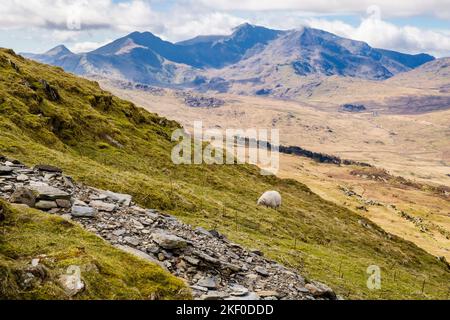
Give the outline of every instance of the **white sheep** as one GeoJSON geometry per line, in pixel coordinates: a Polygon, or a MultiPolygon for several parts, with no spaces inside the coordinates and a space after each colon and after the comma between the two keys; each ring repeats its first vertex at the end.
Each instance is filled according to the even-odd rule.
{"type": "Polygon", "coordinates": [[[257,203],[257,205],[262,205],[270,208],[277,209],[281,206],[282,202],[282,198],[279,192],[275,191],[267,191],[260,197],[257,203]]]}

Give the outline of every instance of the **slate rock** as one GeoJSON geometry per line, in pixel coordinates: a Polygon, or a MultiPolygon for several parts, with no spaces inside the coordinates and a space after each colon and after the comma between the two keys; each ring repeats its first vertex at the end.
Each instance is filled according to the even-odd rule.
{"type": "Polygon", "coordinates": [[[117,202],[122,205],[128,207],[131,205],[132,197],[131,195],[116,193],[109,191],[107,191],[102,194],[105,195],[110,199],[117,202]]]}
{"type": "Polygon", "coordinates": [[[39,164],[34,167],[35,170],[45,172],[58,173],[62,173],[62,169],[59,168],[54,166],[42,164],[39,164]]]}
{"type": "Polygon", "coordinates": [[[64,199],[58,199],[57,198],[56,203],[58,206],[58,207],[67,209],[72,207],[70,206],[72,206],[71,201],[64,199]]]}
{"type": "Polygon", "coordinates": [[[50,210],[58,207],[57,203],[54,201],[50,201],[40,200],[42,201],[39,201],[35,204],[35,208],[41,210],[50,210]]]}
{"type": "Polygon", "coordinates": [[[197,284],[199,286],[204,287],[210,289],[216,289],[218,288],[218,284],[215,277],[204,277],[198,281],[197,284]]]}
{"type": "Polygon", "coordinates": [[[154,234],[153,233],[152,239],[153,237],[153,241],[163,248],[168,250],[177,249],[181,249],[187,247],[188,243],[186,240],[174,235],[163,232],[158,232],[154,234]]]}
{"type": "Polygon", "coordinates": [[[137,246],[141,243],[140,242],[137,238],[133,237],[125,237],[124,239],[127,243],[133,245],[133,246],[137,246]]]}
{"type": "Polygon", "coordinates": [[[267,271],[268,270],[260,266],[257,266],[255,269],[256,272],[261,275],[265,277],[269,276],[269,272],[267,271]]]}
{"type": "Polygon", "coordinates": [[[313,282],[315,283],[309,283],[305,285],[305,288],[308,289],[311,294],[316,298],[321,298],[335,300],[337,299],[337,297],[333,290],[327,286],[321,283],[313,282]]]}
{"type": "Polygon", "coordinates": [[[9,175],[14,171],[14,169],[8,166],[0,166],[0,176],[4,176],[9,175]]]}
{"type": "Polygon", "coordinates": [[[96,200],[89,202],[89,204],[90,206],[96,208],[98,211],[111,212],[115,211],[117,208],[117,206],[113,204],[108,203],[96,200]]]}
{"type": "Polygon", "coordinates": [[[229,295],[223,292],[215,291],[209,291],[207,294],[203,295],[202,295],[200,299],[203,300],[208,301],[208,300],[212,301],[213,300],[221,300],[225,299],[230,296],[229,295]]]}
{"type": "Polygon", "coordinates": [[[45,200],[54,201],[58,199],[62,199],[69,200],[71,199],[71,195],[68,193],[59,189],[43,184],[41,185],[37,184],[33,184],[35,185],[30,185],[30,189],[35,195],[38,200],[45,200]]]}
{"type": "Polygon", "coordinates": [[[34,207],[36,202],[36,197],[34,193],[30,190],[26,188],[19,188],[11,195],[10,202],[13,203],[20,204],[24,204],[30,207],[34,207]]]}
{"type": "Polygon", "coordinates": [[[73,205],[72,207],[71,214],[73,217],[79,217],[92,218],[96,216],[98,212],[97,211],[95,208],[77,205],[73,205]]]}
{"type": "Polygon", "coordinates": [[[25,182],[29,180],[28,176],[23,174],[20,174],[20,175],[16,177],[16,180],[19,182],[25,182]]]}

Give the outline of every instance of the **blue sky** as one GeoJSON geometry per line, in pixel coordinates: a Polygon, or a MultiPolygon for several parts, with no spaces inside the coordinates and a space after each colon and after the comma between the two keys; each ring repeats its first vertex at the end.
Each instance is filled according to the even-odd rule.
{"type": "Polygon", "coordinates": [[[12,48],[19,52],[43,52],[59,44],[64,44],[72,50],[78,52],[88,51],[133,31],[150,31],[167,40],[174,41],[183,40],[201,34],[230,34],[234,27],[244,22],[248,22],[274,28],[287,29],[299,28],[306,25],[326,30],[342,36],[367,42],[372,46],[412,53],[425,52],[438,56],[450,56],[450,0],[341,0],[337,1],[325,0],[232,0],[99,0],[95,1],[79,0],[31,0],[27,1],[11,0],[2,0],[0,7],[0,46],[12,48]]]}

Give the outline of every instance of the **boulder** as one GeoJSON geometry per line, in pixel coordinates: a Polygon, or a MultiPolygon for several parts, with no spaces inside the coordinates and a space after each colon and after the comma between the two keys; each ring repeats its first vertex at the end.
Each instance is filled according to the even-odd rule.
{"type": "Polygon", "coordinates": [[[24,204],[30,207],[34,207],[36,202],[36,197],[34,193],[30,190],[26,188],[18,188],[12,195],[9,202],[19,204],[24,204]]]}
{"type": "Polygon", "coordinates": [[[129,244],[134,246],[138,246],[140,243],[140,242],[137,238],[133,237],[125,237],[124,240],[129,244]]]}
{"type": "Polygon", "coordinates": [[[231,270],[233,272],[238,272],[242,270],[242,269],[239,265],[231,263],[225,262],[221,262],[221,264],[222,268],[231,270]]]}
{"type": "MultiPolygon", "coordinates": [[[[206,300],[204,301],[213,300],[221,300],[225,299],[230,296],[229,295],[223,292],[215,291],[210,291],[206,294],[201,296],[200,299],[201,300],[206,300]]],[[[235,299],[230,299],[233,300],[235,299]]]]}
{"type": "Polygon", "coordinates": [[[196,266],[200,263],[200,260],[190,256],[184,256],[183,259],[190,264],[196,266]]]}
{"type": "Polygon", "coordinates": [[[71,195],[66,192],[48,185],[42,184],[32,184],[34,185],[30,185],[30,189],[35,195],[38,200],[43,200],[54,201],[58,199],[62,199],[69,200],[71,199],[71,195]]]}
{"type": "Polygon", "coordinates": [[[128,207],[131,205],[132,197],[131,195],[116,193],[109,191],[107,191],[103,194],[105,195],[110,199],[117,202],[122,205],[128,207]]]}
{"type": "Polygon", "coordinates": [[[235,297],[224,299],[227,300],[234,300],[251,301],[256,301],[260,300],[260,298],[256,293],[252,292],[249,293],[243,296],[233,296],[235,297]]]}
{"type": "Polygon", "coordinates": [[[35,208],[41,210],[50,210],[58,207],[57,203],[54,201],[50,201],[40,200],[42,201],[39,201],[35,204],[35,208]]]}
{"type": "Polygon", "coordinates": [[[62,173],[62,169],[59,168],[54,166],[42,164],[39,164],[34,167],[35,170],[45,172],[58,173],[62,173]]]}
{"type": "Polygon", "coordinates": [[[278,298],[280,298],[280,294],[276,291],[258,291],[256,292],[258,296],[264,299],[265,298],[273,297],[278,298]]]}
{"type": "Polygon", "coordinates": [[[216,289],[218,288],[218,284],[215,277],[204,277],[197,282],[197,286],[204,287],[210,289],[216,289]]]}
{"type": "Polygon", "coordinates": [[[90,202],[90,206],[97,209],[98,211],[111,212],[115,211],[117,208],[117,206],[113,204],[112,204],[97,200],[95,200],[90,202]]]}
{"type": "Polygon", "coordinates": [[[260,266],[257,266],[255,269],[256,272],[262,276],[267,277],[269,276],[269,272],[264,268],[260,266]]]}
{"type": "Polygon", "coordinates": [[[90,207],[86,206],[76,205],[75,204],[72,206],[71,215],[74,217],[79,217],[92,218],[96,216],[98,212],[97,211],[95,208],[90,207]]]}
{"type": "Polygon", "coordinates": [[[56,202],[58,206],[58,207],[63,208],[67,208],[65,209],[71,208],[72,205],[70,201],[69,200],[61,199],[57,199],[56,202]]]}
{"type": "Polygon", "coordinates": [[[170,250],[175,249],[181,249],[187,247],[188,243],[187,241],[177,236],[163,232],[154,233],[152,237],[154,242],[158,244],[162,248],[170,250]]]}
{"type": "Polygon", "coordinates": [[[7,185],[3,187],[2,186],[1,191],[5,192],[9,192],[14,190],[14,186],[12,185],[7,185]]]}
{"type": "Polygon", "coordinates": [[[16,180],[19,182],[24,182],[29,180],[28,176],[23,174],[20,174],[20,175],[16,177],[16,180]]]}
{"type": "Polygon", "coordinates": [[[316,298],[321,298],[335,300],[337,299],[337,297],[333,290],[327,286],[321,283],[313,282],[315,283],[309,283],[305,285],[305,288],[308,289],[311,294],[316,298]]]}
{"type": "Polygon", "coordinates": [[[124,229],[118,229],[116,230],[115,230],[111,233],[114,235],[118,237],[123,235],[126,234],[127,231],[124,229]]]}
{"type": "Polygon", "coordinates": [[[78,275],[61,275],[59,278],[59,283],[64,290],[67,295],[67,296],[72,297],[76,295],[83,290],[85,286],[83,282],[78,275]]]}
{"type": "Polygon", "coordinates": [[[231,295],[234,296],[244,296],[248,294],[249,292],[249,290],[245,287],[241,285],[235,284],[231,286],[230,285],[231,295]]]}
{"type": "Polygon", "coordinates": [[[14,170],[14,169],[8,166],[0,166],[0,175],[10,175],[14,170]]]}

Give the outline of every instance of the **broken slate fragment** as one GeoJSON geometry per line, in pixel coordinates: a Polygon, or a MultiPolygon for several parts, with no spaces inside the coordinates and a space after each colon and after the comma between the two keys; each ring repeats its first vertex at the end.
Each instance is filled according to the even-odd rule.
{"type": "Polygon", "coordinates": [[[19,182],[24,182],[29,180],[28,176],[23,174],[20,174],[20,175],[16,177],[16,180],[19,182]]]}
{"type": "Polygon", "coordinates": [[[41,210],[50,210],[58,207],[56,203],[57,202],[52,201],[48,201],[42,200],[35,204],[35,208],[41,210]]]}
{"type": "Polygon", "coordinates": [[[91,206],[97,209],[98,211],[111,212],[115,211],[117,208],[117,206],[113,204],[103,202],[101,201],[95,200],[90,202],[90,206],[91,206]]]}
{"type": "Polygon", "coordinates": [[[34,207],[36,202],[36,197],[32,191],[26,188],[18,188],[12,195],[9,202],[19,204],[24,204],[30,207],[34,207]]]}
{"type": "Polygon", "coordinates": [[[131,195],[116,193],[109,191],[104,192],[104,194],[110,199],[119,203],[120,204],[125,206],[128,207],[131,205],[132,197],[131,195]]]}
{"type": "Polygon", "coordinates": [[[269,272],[264,268],[260,266],[257,266],[255,269],[256,272],[261,275],[265,277],[269,276],[269,272]]]}
{"type": "Polygon", "coordinates": [[[73,217],[80,217],[91,218],[96,216],[97,215],[97,211],[95,208],[77,205],[73,205],[72,209],[71,214],[73,217]]]}
{"type": "Polygon", "coordinates": [[[218,287],[218,285],[216,279],[213,277],[204,277],[197,282],[197,286],[204,287],[210,289],[217,289],[218,287]]]}
{"type": "Polygon", "coordinates": [[[177,236],[163,232],[159,232],[154,234],[153,235],[153,241],[163,248],[168,250],[185,248],[188,244],[189,243],[185,240],[177,236]]]}
{"type": "Polygon", "coordinates": [[[0,166],[0,175],[8,175],[13,172],[13,168],[12,168],[8,166],[0,166]]]}
{"type": "Polygon", "coordinates": [[[129,244],[134,246],[138,246],[140,242],[137,238],[131,237],[125,237],[124,240],[129,244]]]}
{"type": "Polygon", "coordinates": [[[59,168],[54,166],[42,164],[34,166],[36,167],[33,168],[38,171],[48,172],[55,173],[62,173],[62,169],[59,168]]]}
{"type": "Polygon", "coordinates": [[[54,201],[58,199],[62,199],[69,200],[71,199],[71,195],[66,192],[56,188],[46,185],[41,185],[35,184],[31,186],[30,187],[31,191],[33,192],[38,200],[43,200],[54,201]]]}

